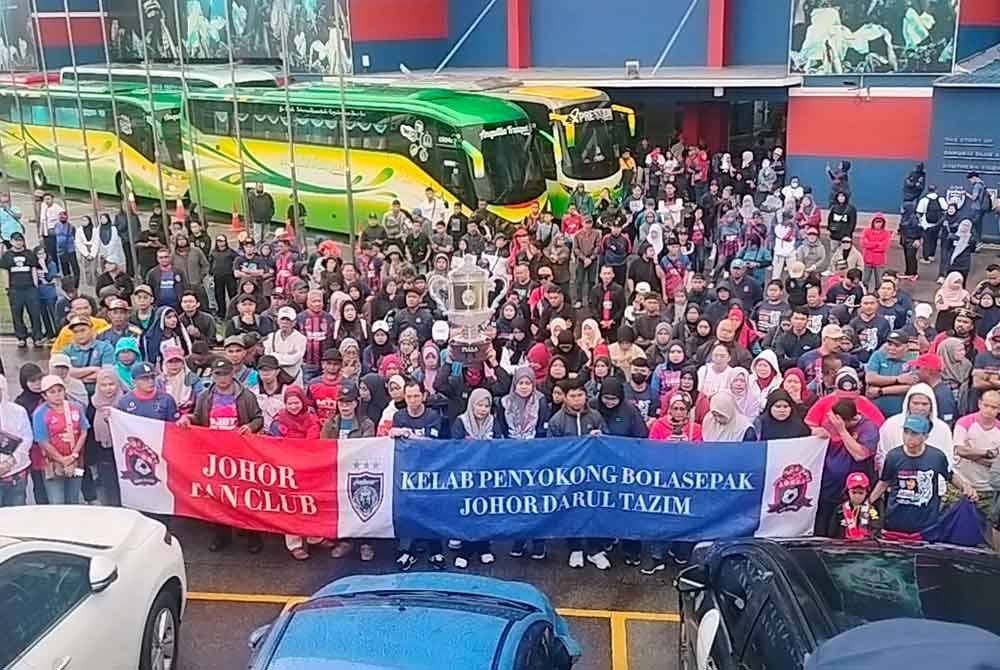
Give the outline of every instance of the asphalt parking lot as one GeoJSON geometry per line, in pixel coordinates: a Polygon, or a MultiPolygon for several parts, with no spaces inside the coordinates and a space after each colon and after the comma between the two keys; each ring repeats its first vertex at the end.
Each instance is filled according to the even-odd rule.
{"type": "MultiPolygon", "coordinates": [[[[216,555],[207,551],[211,531],[197,522],[179,519],[174,529],[185,550],[190,592],[181,634],[181,660],[184,670],[234,670],[246,667],[248,656],[247,638],[254,629],[271,621],[283,608],[331,581],[350,574],[394,572],[394,542],[378,542],[376,560],[364,564],[355,556],[339,560],[330,558],[327,550],[316,550],[308,561],[297,563],[286,552],[280,537],[267,537],[264,552],[254,556],[245,552],[245,541],[238,537],[231,548],[216,555]]],[[[495,547],[497,562],[486,567],[473,562],[467,573],[529,582],[545,592],[566,620],[584,650],[576,669],[593,670],[670,670],[676,667],[677,599],[671,584],[674,574],[671,569],[654,577],[643,576],[634,568],[624,568],[619,559],[610,571],[602,573],[591,566],[577,571],[566,567],[565,552],[559,543],[551,543],[548,560],[541,562],[507,557],[508,544],[495,547]]],[[[430,569],[424,560],[413,570],[430,569]]]]}

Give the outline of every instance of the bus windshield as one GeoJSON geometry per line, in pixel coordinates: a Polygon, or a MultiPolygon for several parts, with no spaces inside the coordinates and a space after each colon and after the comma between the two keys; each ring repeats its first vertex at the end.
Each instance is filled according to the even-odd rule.
{"type": "Polygon", "coordinates": [[[179,110],[160,114],[160,140],[161,144],[160,153],[163,162],[173,168],[183,170],[185,166],[183,157],[181,135],[181,115],[179,110]]]}
{"type": "Polygon", "coordinates": [[[522,125],[510,124],[483,128],[478,135],[483,154],[487,188],[480,185],[478,196],[493,204],[502,205],[523,203],[539,197],[544,191],[546,186],[532,124],[526,122],[522,125]]]}
{"type": "Polygon", "coordinates": [[[576,179],[601,179],[614,175],[618,168],[620,129],[615,127],[624,120],[617,119],[610,107],[606,106],[587,109],[576,107],[567,114],[565,122],[557,124],[562,152],[562,169],[566,176],[576,179]],[[567,129],[567,123],[572,124],[571,129],[567,129]]]}

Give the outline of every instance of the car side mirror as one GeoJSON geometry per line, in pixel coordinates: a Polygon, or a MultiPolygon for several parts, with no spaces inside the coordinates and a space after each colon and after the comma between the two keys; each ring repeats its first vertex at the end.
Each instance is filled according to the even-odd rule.
{"type": "Polygon", "coordinates": [[[702,564],[692,564],[680,571],[674,582],[675,587],[679,593],[684,594],[696,593],[705,590],[709,584],[709,575],[706,567],[702,564]]]}
{"type": "Polygon", "coordinates": [[[105,590],[118,579],[118,567],[116,563],[110,559],[103,556],[96,556],[91,559],[88,573],[90,588],[93,593],[98,593],[105,590]]]}
{"type": "Polygon", "coordinates": [[[252,631],[248,638],[248,647],[253,655],[255,654],[269,632],[272,624],[267,624],[252,631]]]}

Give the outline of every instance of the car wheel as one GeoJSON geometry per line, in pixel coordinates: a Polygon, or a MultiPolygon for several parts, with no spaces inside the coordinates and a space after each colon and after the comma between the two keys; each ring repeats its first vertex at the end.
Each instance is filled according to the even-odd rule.
{"type": "Polygon", "coordinates": [[[46,175],[41,165],[37,162],[33,162],[30,167],[31,171],[31,178],[34,188],[40,190],[46,188],[48,184],[46,175]]]}
{"type": "Polygon", "coordinates": [[[161,591],[153,603],[146,620],[141,647],[140,670],[176,670],[178,661],[179,641],[179,610],[175,595],[168,591],[161,591]]]}

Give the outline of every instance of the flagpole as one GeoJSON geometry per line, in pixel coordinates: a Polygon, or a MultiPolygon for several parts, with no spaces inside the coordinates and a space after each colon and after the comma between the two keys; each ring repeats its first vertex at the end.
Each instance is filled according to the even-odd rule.
{"type": "MultiPolygon", "coordinates": [[[[55,158],[57,177],[59,181],[59,191],[63,202],[63,206],[68,215],[70,209],[70,204],[67,200],[66,196],[65,181],[63,177],[62,163],[59,153],[59,142],[56,129],[54,115],[54,108],[51,96],[45,52],[41,42],[41,31],[36,0],[31,0],[32,9],[36,33],[36,41],[43,77],[43,83],[49,116],[49,124],[52,137],[52,150],[55,158]]],[[[35,185],[33,175],[29,172],[29,179],[33,190],[35,185]]]]}
{"type": "Polygon", "coordinates": [[[247,223],[251,225],[247,187],[244,154],[241,129],[241,122],[239,117],[238,86],[236,74],[232,35],[230,2],[224,2],[228,57],[229,61],[232,89],[233,115],[240,174],[240,188],[241,196],[240,201],[244,219],[247,223]]]}
{"type": "Polygon", "coordinates": [[[129,235],[128,243],[124,245],[126,253],[134,272],[138,272],[135,262],[132,234],[131,218],[132,214],[130,201],[131,185],[126,169],[123,146],[119,124],[119,118],[112,73],[104,0],[98,0],[98,7],[101,23],[102,44],[107,70],[107,80],[110,98],[114,132],[116,141],[119,165],[120,181],[121,210],[126,215],[126,224],[129,235]]]}
{"type": "MultiPolygon", "coordinates": [[[[341,62],[338,66],[339,93],[342,143],[344,152],[346,187],[346,200],[348,224],[349,250],[351,260],[355,261],[355,230],[356,226],[353,193],[353,182],[351,164],[351,157],[348,134],[346,106],[345,79],[346,62],[341,62]]],[[[335,4],[335,18],[337,22],[341,43],[344,42],[344,31],[346,24],[339,0],[335,4]]],[[[350,53],[346,57],[351,58],[350,53]]]]}
{"type": "MultiPolygon", "coordinates": [[[[177,32],[177,52],[180,68],[183,102],[186,108],[190,104],[189,100],[190,92],[186,76],[185,57],[184,53],[186,42],[182,35],[181,29],[179,0],[173,0],[175,25],[177,32]]],[[[203,210],[203,196],[198,166],[197,149],[194,142],[193,129],[193,124],[188,124],[188,143],[191,148],[192,163],[191,170],[194,180],[194,191],[192,203],[197,203],[200,210],[203,210]]],[[[200,211],[199,215],[204,222],[205,212],[200,211]]]]}
{"type": "Polygon", "coordinates": [[[158,123],[156,123],[155,110],[155,101],[153,91],[150,61],[150,47],[146,27],[144,11],[141,0],[136,0],[143,51],[143,59],[146,81],[146,85],[154,145],[153,151],[158,183],[159,195],[161,206],[161,228],[164,240],[169,240],[169,227],[168,222],[165,191],[161,163],[161,142],[158,123]]]}
{"type": "Polygon", "coordinates": [[[89,185],[89,190],[94,217],[93,224],[97,225],[99,217],[99,210],[97,194],[94,182],[93,168],[91,162],[88,135],[81,96],[81,90],[77,66],[73,29],[69,14],[69,0],[63,0],[64,12],[71,63],[74,75],[76,103],[84,148],[84,157],[89,185]]]}
{"type": "Polygon", "coordinates": [[[305,227],[304,222],[300,220],[299,211],[300,204],[298,196],[293,123],[290,90],[290,74],[288,44],[288,33],[290,29],[291,17],[289,15],[281,33],[281,41],[283,74],[285,81],[286,120],[288,132],[289,164],[293,213],[292,219],[297,239],[300,249],[304,251],[306,247],[305,227]]]}

